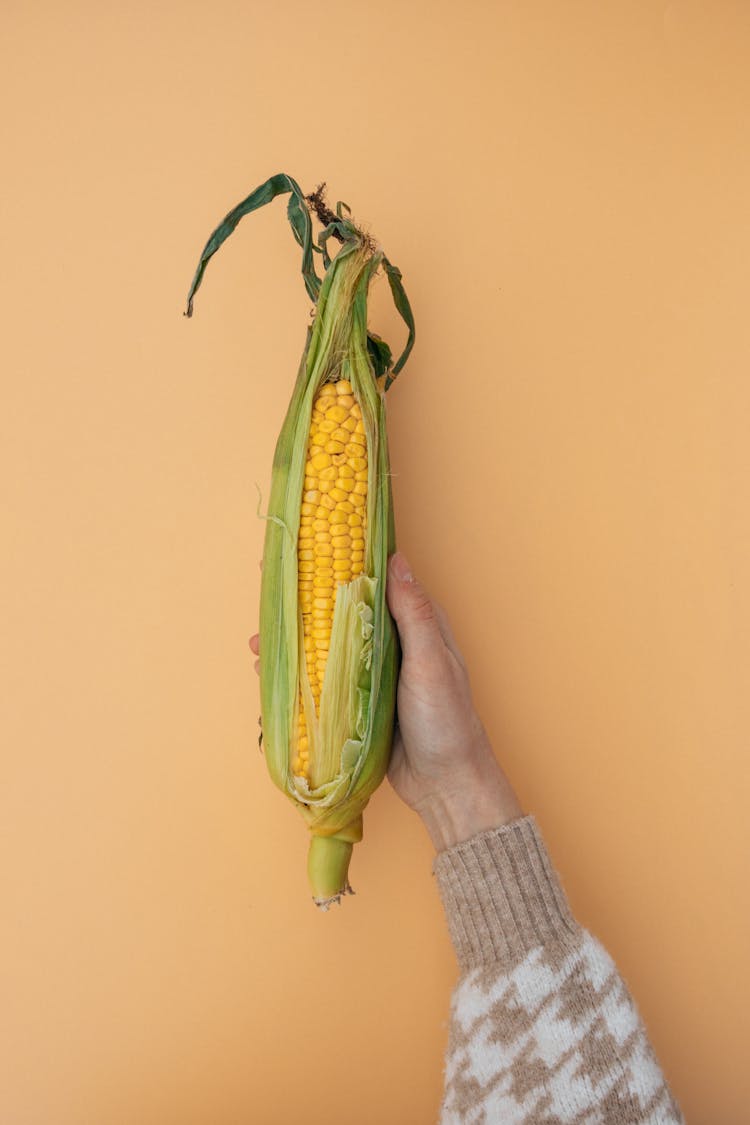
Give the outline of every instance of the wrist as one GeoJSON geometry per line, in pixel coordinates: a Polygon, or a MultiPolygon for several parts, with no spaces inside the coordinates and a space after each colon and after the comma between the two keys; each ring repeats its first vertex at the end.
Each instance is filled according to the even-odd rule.
{"type": "Polygon", "coordinates": [[[443,851],[480,833],[509,823],[523,816],[523,810],[508,780],[493,758],[492,763],[476,774],[467,772],[461,777],[433,793],[416,808],[438,853],[443,851]]]}

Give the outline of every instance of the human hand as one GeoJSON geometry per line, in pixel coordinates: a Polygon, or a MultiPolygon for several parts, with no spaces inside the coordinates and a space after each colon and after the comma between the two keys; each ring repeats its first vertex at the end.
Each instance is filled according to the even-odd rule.
{"type": "Polygon", "coordinates": [[[414,578],[404,556],[397,552],[388,563],[387,600],[398,629],[403,655],[397,695],[397,722],[388,774],[389,781],[401,799],[420,815],[437,850],[442,850],[487,829],[502,825],[523,815],[520,804],[494,756],[489,740],[473,703],[466,664],[452,634],[446,614],[414,578]]]}
{"type": "MultiPolygon", "coordinates": [[[[445,612],[412,576],[406,559],[398,553],[389,561],[386,597],[398,629],[402,650],[402,659],[397,698],[397,721],[388,773],[389,781],[400,798],[420,815],[437,851],[443,850],[482,831],[505,824],[524,815],[515,794],[495,758],[486,733],[473,704],[465,661],[454,639],[445,612]]],[[[259,636],[250,637],[250,650],[259,655],[259,636]]],[[[256,673],[260,662],[255,660],[256,673]]]]}

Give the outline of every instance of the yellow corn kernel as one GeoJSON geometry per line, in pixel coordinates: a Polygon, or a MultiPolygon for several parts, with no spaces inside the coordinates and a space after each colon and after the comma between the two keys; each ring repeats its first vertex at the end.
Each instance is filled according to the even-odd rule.
{"type": "MultiPolygon", "coordinates": [[[[302,613],[303,643],[309,683],[316,711],[319,706],[329,648],[337,589],[362,572],[364,563],[364,534],[362,514],[367,493],[367,455],[360,410],[348,381],[341,380],[319,387],[313,406],[313,418],[307,443],[306,477],[300,513],[300,528],[297,548],[299,605],[302,613]]],[[[300,777],[309,775],[309,757],[304,706],[301,701],[295,771],[300,777]]]]}

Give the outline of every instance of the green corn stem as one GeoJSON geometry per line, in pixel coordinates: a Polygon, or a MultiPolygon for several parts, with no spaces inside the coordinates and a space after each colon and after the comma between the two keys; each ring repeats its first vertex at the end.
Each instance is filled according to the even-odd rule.
{"type": "Polygon", "coordinates": [[[354,893],[348,880],[349,865],[355,843],[361,840],[363,832],[361,814],[333,836],[312,835],[308,853],[308,879],[313,892],[313,898],[315,905],[326,911],[334,902],[339,902],[342,895],[349,893],[354,893]]]}

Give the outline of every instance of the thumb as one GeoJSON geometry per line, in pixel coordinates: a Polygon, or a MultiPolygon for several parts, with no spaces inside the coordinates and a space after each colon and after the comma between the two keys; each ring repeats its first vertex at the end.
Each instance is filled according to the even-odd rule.
{"type": "Polygon", "coordinates": [[[405,655],[421,656],[435,654],[436,646],[442,647],[443,643],[435,607],[427,592],[414,577],[408,562],[403,554],[397,552],[389,559],[387,589],[387,598],[390,611],[396,621],[400,641],[405,655]]]}

